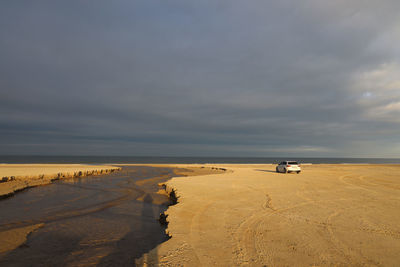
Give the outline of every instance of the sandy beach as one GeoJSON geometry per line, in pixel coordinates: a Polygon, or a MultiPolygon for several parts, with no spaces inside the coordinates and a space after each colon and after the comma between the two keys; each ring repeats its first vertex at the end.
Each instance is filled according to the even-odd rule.
{"type": "MultiPolygon", "coordinates": [[[[168,224],[166,231],[172,238],[162,243],[135,261],[138,266],[330,266],[398,266],[400,245],[400,165],[364,165],[334,164],[303,165],[301,174],[281,174],[275,172],[275,165],[245,164],[130,164],[130,166],[166,167],[173,168],[175,174],[184,175],[188,177],[177,177],[163,183],[167,193],[174,192],[179,202],[166,210],[168,224]]],[[[17,184],[22,188],[49,183],[55,179],[107,173],[120,167],[102,165],[56,164],[13,164],[0,166],[0,177],[13,178],[9,181],[0,183],[1,192],[14,192],[17,184]]],[[[0,246],[0,253],[6,253],[24,245],[28,235],[42,228],[44,224],[38,222],[2,231],[0,239],[8,241],[0,246]]],[[[162,176],[136,181],[137,186],[156,182],[162,176]]],[[[108,253],[104,252],[98,260],[105,258],[108,253]]]]}
{"type": "Polygon", "coordinates": [[[114,171],[120,169],[119,167],[104,165],[94,165],[72,164],[0,164],[0,197],[6,197],[26,188],[35,186],[48,184],[57,179],[76,177],[80,177],[92,175],[97,175],[114,171]]]}
{"type": "MultiPolygon", "coordinates": [[[[174,190],[178,198],[178,204],[169,207],[166,212],[169,223],[167,231],[172,238],[154,249],[135,262],[139,265],[184,266],[321,266],[398,266],[400,257],[400,165],[313,165],[303,166],[302,174],[283,174],[275,173],[275,165],[245,165],[213,164],[212,166],[229,170],[221,174],[170,179],[166,185],[168,191],[174,190]]],[[[176,165],[184,167],[196,165],[176,165]]]]}

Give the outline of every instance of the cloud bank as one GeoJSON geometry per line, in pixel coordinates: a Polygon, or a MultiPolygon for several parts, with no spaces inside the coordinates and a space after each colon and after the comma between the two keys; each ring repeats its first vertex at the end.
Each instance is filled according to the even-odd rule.
{"type": "Polygon", "coordinates": [[[279,156],[286,155],[309,156],[400,157],[400,30],[400,1],[236,1],[203,1],[196,3],[178,0],[166,1],[8,1],[0,4],[0,154],[130,155],[177,156],[279,156]]]}

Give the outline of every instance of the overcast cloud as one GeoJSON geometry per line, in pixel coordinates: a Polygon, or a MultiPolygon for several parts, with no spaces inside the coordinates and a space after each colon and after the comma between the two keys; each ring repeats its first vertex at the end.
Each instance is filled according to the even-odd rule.
{"type": "Polygon", "coordinates": [[[27,1],[1,1],[0,9],[0,154],[204,156],[279,156],[285,155],[339,157],[400,157],[400,0],[275,1],[211,0],[200,1],[166,0],[27,1]]]}

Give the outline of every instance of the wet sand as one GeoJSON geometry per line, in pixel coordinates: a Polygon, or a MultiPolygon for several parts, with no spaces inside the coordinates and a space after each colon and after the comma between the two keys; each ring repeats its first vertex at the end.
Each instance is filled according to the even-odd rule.
{"type": "Polygon", "coordinates": [[[13,250],[17,248],[25,243],[27,239],[27,236],[31,233],[44,225],[45,224],[35,224],[33,225],[26,226],[24,227],[16,228],[0,232],[0,255],[8,251],[13,250]]]}
{"type": "MultiPolygon", "coordinates": [[[[304,165],[302,174],[276,174],[274,165],[215,165],[209,165],[230,170],[222,174],[173,179],[167,182],[167,190],[175,192],[178,197],[178,204],[169,207],[166,212],[169,222],[167,231],[172,238],[157,247],[136,261],[136,265],[187,266],[346,266],[399,266],[400,259],[400,165],[304,165]]],[[[189,165],[174,165],[182,168],[189,165]]]]}
{"type": "Polygon", "coordinates": [[[0,164],[0,198],[8,197],[12,195],[16,192],[31,187],[48,184],[55,180],[66,178],[80,177],[92,175],[96,175],[108,173],[120,169],[120,167],[101,165],[64,164],[0,164]]]}
{"type": "Polygon", "coordinates": [[[156,193],[159,189],[158,183],[165,183],[169,178],[189,174],[193,175],[211,173],[216,173],[220,171],[205,168],[189,169],[163,167],[139,166],[125,167],[121,171],[99,176],[58,180],[47,186],[35,187],[0,201],[0,266],[133,266],[134,260],[170,238],[165,234],[165,228],[158,222],[159,214],[165,211],[170,203],[168,195],[156,193]]]}

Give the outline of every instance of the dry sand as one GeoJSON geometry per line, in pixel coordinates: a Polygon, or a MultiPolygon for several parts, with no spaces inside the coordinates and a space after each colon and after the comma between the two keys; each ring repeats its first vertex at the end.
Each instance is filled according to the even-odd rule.
{"type": "Polygon", "coordinates": [[[120,169],[120,167],[101,165],[64,164],[0,164],[0,197],[8,196],[13,194],[17,191],[30,187],[52,183],[53,180],[58,179],[74,177],[79,177],[91,175],[96,175],[109,172],[120,169]]]}
{"type": "MultiPolygon", "coordinates": [[[[304,166],[301,174],[277,174],[273,165],[222,165],[211,165],[229,170],[221,174],[180,178],[174,178],[167,182],[167,190],[174,190],[178,197],[178,204],[170,207],[167,212],[169,224],[166,231],[173,237],[136,261],[138,265],[184,266],[313,266],[400,266],[400,165],[316,165],[304,166]]],[[[195,165],[174,165],[181,168],[195,165]]]]}

